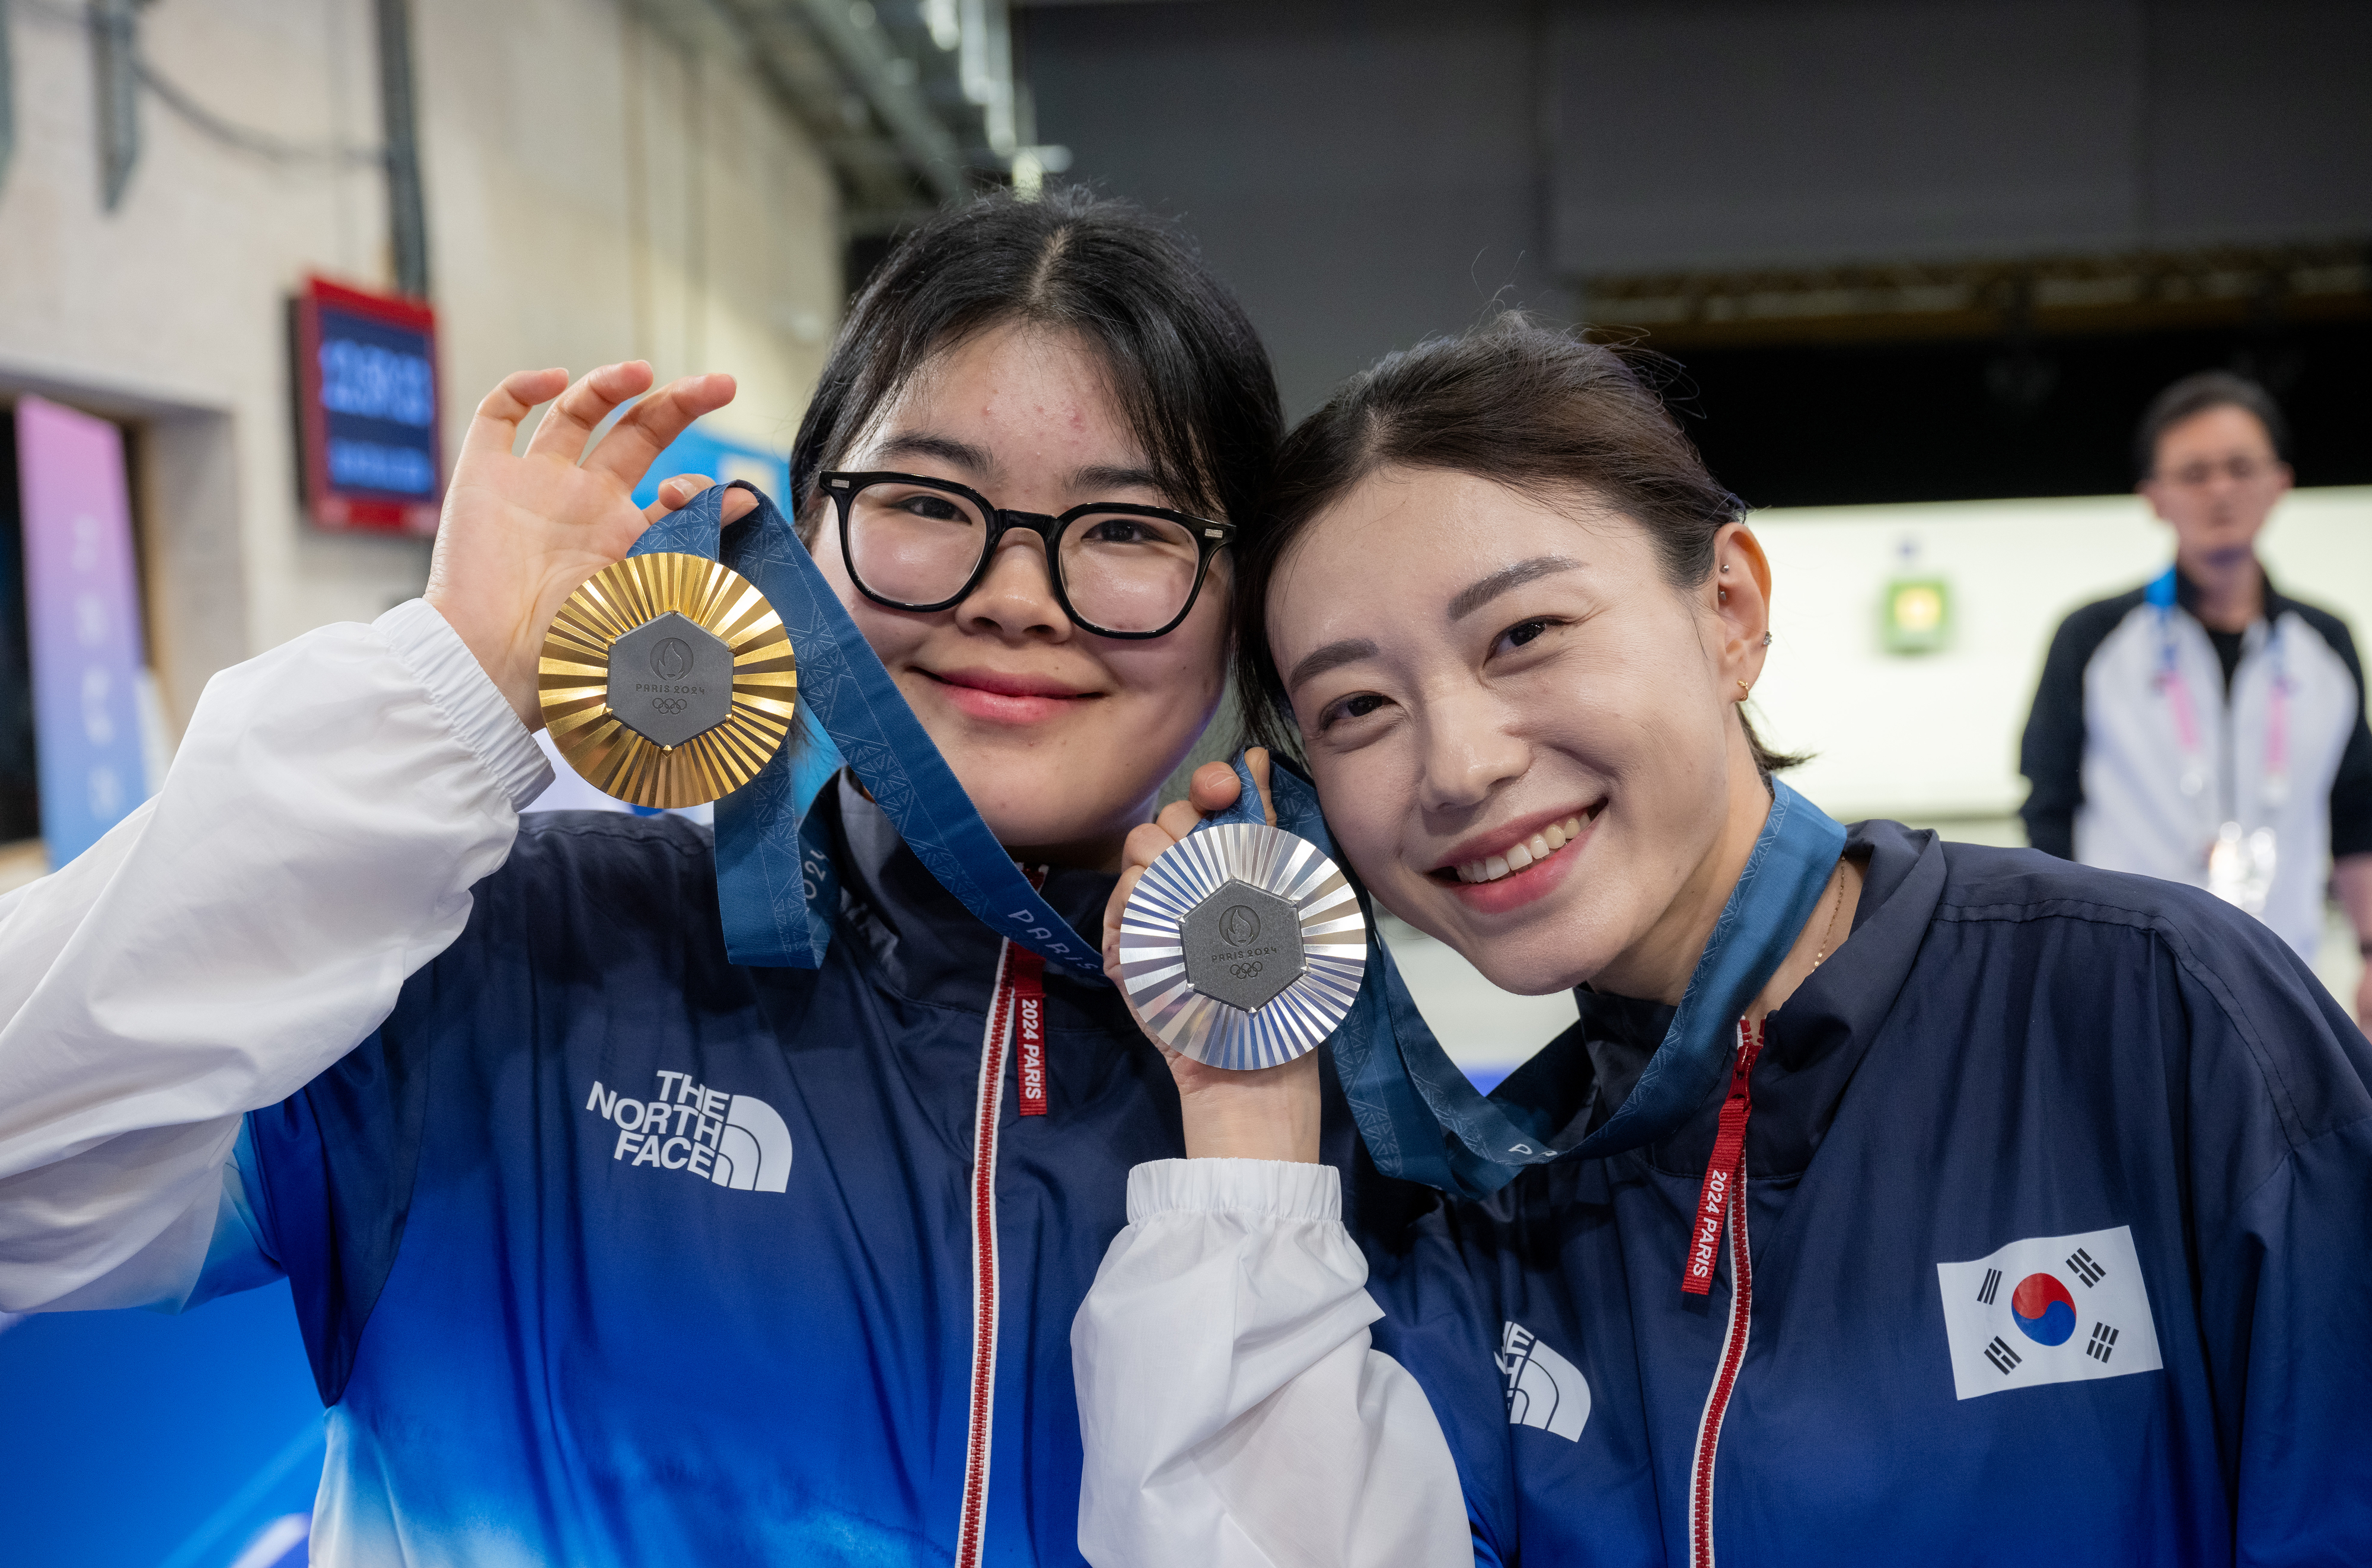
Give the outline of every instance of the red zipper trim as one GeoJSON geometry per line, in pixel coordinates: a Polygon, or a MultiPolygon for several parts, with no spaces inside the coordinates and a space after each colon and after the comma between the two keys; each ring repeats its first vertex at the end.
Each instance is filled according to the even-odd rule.
{"type": "MultiPolygon", "coordinates": [[[[988,1492],[998,1325],[998,1242],[994,1188],[1002,1090],[1016,1011],[1017,982],[1029,959],[1036,994],[1042,999],[1042,958],[1006,941],[1000,945],[991,1010],[984,1035],[975,1118],[975,1156],[972,1187],[973,1340],[964,1486],[959,1521],[956,1568],[978,1568],[984,1546],[984,1513],[988,1492]]],[[[1048,869],[1042,866],[1029,875],[1033,888],[1042,888],[1048,869]]]]}
{"type": "Polygon", "coordinates": [[[1742,1169],[1746,1128],[1750,1113],[1750,1074],[1762,1044],[1762,1028],[1741,1018],[1737,1027],[1738,1048],[1730,1086],[1720,1113],[1716,1140],[1703,1181],[1681,1285],[1686,1294],[1704,1295],[1709,1291],[1719,1253],[1725,1211],[1731,1205],[1734,1186],[1742,1169]]]}
{"type": "Polygon", "coordinates": [[[972,1187],[973,1340],[965,1481],[959,1521],[957,1568],[978,1568],[983,1544],[985,1503],[988,1488],[997,1330],[997,1238],[994,1190],[999,1114],[1012,997],[1009,974],[1014,948],[1009,941],[1001,945],[993,1006],[984,1037],[975,1123],[975,1157],[972,1187]]]}
{"type": "Polygon", "coordinates": [[[1014,949],[1009,956],[1010,985],[1015,1000],[1015,1037],[1017,1054],[1017,1115],[1025,1117],[1046,1115],[1048,1109],[1049,1078],[1044,1029],[1044,957],[1028,949],[1014,949]]]}
{"type": "Polygon", "coordinates": [[[1752,1282],[1746,1195],[1745,1128],[1750,1113],[1750,1074],[1765,1040],[1762,1025],[1740,1019],[1738,1027],[1738,1049],[1729,1095],[1723,1107],[1715,1150],[1701,1191],[1697,1225],[1684,1273],[1683,1290],[1703,1295],[1709,1287],[1724,1228],[1727,1232],[1733,1273],[1732,1299],[1720,1357],[1700,1422],[1691,1473],[1690,1553],[1691,1568],[1714,1568],[1715,1555],[1712,1526],[1713,1490],[1719,1436],[1747,1348],[1750,1330],[1752,1282]]]}

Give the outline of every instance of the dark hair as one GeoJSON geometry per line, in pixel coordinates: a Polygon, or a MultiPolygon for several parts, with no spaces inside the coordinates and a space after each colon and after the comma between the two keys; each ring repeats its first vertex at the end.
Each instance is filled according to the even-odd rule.
{"type": "MultiPolygon", "coordinates": [[[[1512,311],[1460,337],[1435,339],[1389,356],[1352,380],[1289,435],[1279,456],[1258,539],[1238,555],[1237,680],[1249,741],[1298,756],[1300,739],[1268,644],[1263,602],[1269,583],[1294,541],[1319,514],[1364,478],[1387,466],[1453,470],[1487,479],[1558,505],[1583,490],[1642,526],[1653,542],[1668,582],[1692,588],[1714,570],[1713,541],[1721,528],[1744,516],[1743,504],[1712,477],[1695,448],[1625,353],[1545,328],[1512,311]]],[[[1804,760],[1767,749],[1740,712],[1755,761],[1764,776],[1804,760]]]]}
{"type": "Polygon", "coordinates": [[[2169,428],[2200,413],[2220,407],[2236,407],[2254,415],[2262,426],[2278,459],[2286,464],[2290,459],[2290,436],[2286,421],[2273,396],[2253,379],[2227,371],[2213,370],[2187,376],[2161,391],[2145,412],[2135,433],[2134,456],[2137,481],[2150,479],[2156,471],[2159,440],[2169,428]]]}
{"type": "Polygon", "coordinates": [[[1076,332],[1100,352],[1118,404],[1163,487],[1180,506],[1237,522],[1239,542],[1253,531],[1257,495],[1284,429],[1270,359],[1245,313],[1176,230],[1133,205],[1068,187],[1027,202],[1001,192],[944,210],[902,238],[852,302],[799,428],[790,462],[792,500],[805,536],[812,536],[817,475],[840,460],[880,407],[936,354],[1006,322],[1024,322],[1076,332]]]}

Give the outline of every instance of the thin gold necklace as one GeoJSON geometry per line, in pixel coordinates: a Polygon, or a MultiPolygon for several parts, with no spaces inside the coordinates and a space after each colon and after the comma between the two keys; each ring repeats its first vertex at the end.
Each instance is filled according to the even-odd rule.
{"type": "Polygon", "coordinates": [[[1844,885],[1843,866],[1841,863],[1835,874],[1836,893],[1831,907],[1831,912],[1811,968],[1816,970],[1824,960],[1830,949],[1830,940],[1833,935],[1836,922],[1841,915],[1844,885]]]}

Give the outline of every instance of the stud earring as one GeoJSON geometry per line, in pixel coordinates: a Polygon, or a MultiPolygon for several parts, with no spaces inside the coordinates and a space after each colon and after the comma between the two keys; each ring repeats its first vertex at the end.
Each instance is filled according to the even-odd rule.
{"type": "Polygon", "coordinates": [[[1750,691],[1750,683],[1745,680],[1741,679],[1736,682],[1741,691],[1750,691]]]}
{"type": "Polygon", "coordinates": [[[1729,563],[1723,563],[1720,567],[1720,572],[1727,575],[1731,569],[1729,563]]]}
{"type": "Polygon", "coordinates": [[[1773,635],[1767,633],[1761,638],[1761,645],[1767,647],[1773,643],[1773,635]]]}

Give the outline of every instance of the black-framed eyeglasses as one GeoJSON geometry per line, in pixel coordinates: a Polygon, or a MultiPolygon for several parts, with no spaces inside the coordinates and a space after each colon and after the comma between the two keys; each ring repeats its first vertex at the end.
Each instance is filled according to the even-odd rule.
{"type": "Polygon", "coordinates": [[[895,472],[822,472],[819,486],[836,504],[843,557],[855,585],[867,598],[891,608],[927,612],[953,608],[973,591],[986,573],[1005,533],[1021,528],[1041,537],[1057,600],[1074,623],[1095,635],[1133,639],[1158,637],[1176,628],[1192,607],[1215,552],[1233,540],[1235,526],[1165,508],[1123,503],[1089,502],[1055,516],[999,509],[978,493],[952,481],[895,472]]]}

